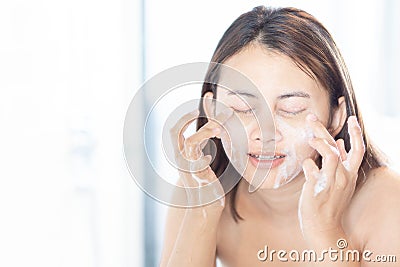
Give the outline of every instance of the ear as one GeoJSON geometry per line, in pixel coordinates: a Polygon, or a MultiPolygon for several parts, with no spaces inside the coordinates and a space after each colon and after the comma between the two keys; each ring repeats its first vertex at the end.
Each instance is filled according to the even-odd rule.
{"type": "Polygon", "coordinates": [[[214,94],[211,92],[206,92],[203,97],[203,107],[205,114],[207,117],[208,118],[213,118],[215,115],[215,106],[213,96],[214,94]]]}
{"type": "Polygon", "coordinates": [[[337,137],[336,136],[342,129],[346,121],[347,117],[346,105],[345,98],[343,95],[342,97],[338,98],[338,106],[334,112],[332,120],[329,129],[329,131],[333,137],[337,137]]]}

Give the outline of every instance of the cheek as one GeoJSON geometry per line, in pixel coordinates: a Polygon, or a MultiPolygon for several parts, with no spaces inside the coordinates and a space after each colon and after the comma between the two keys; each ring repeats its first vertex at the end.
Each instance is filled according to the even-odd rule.
{"type": "Polygon", "coordinates": [[[248,151],[248,141],[249,139],[248,134],[247,123],[243,119],[238,117],[234,115],[224,123],[224,129],[221,134],[221,140],[225,150],[227,151],[234,150],[248,151]]]}
{"type": "Polygon", "coordinates": [[[224,129],[221,133],[220,138],[221,136],[221,141],[226,154],[231,161],[235,158],[237,162],[239,156],[243,154],[246,155],[248,148],[248,140],[246,128],[242,124],[241,122],[234,118],[235,119],[229,119],[224,125],[224,129]]]}
{"type": "Polygon", "coordinates": [[[232,142],[230,137],[224,132],[221,135],[221,139],[222,145],[223,147],[225,152],[229,159],[231,159],[232,152],[232,148],[231,146],[232,142]]]}
{"type": "Polygon", "coordinates": [[[292,125],[288,123],[281,119],[276,119],[276,124],[277,130],[281,137],[281,145],[277,144],[277,148],[283,150],[282,152],[288,153],[291,156],[296,158],[300,161],[306,158],[313,156],[314,149],[307,143],[313,137],[313,133],[311,128],[307,127],[305,121],[292,125]]]}
{"type": "Polygon", "coordinates": [[[302,163],[305,159],[310,158],[311,158],[315,159],[317,154],[315,150],[309,145],[308,140],[310,139],[301,138],[297,138],[299,139],[292,138],[291,141],[293,143],[292,147],[294,148],[292,153],[299,163],[302,163]]]}
{"type": "Polygon", "coordinates": [[[228,123],[229,124],[225,124],[226,131],[221,132],[221,139],[222,145],[227,156],[230,162],[238,173],[243,176],[246,170],[247,162],[248,140],[245,135],[244,131],[240,131],[228,123]]]}

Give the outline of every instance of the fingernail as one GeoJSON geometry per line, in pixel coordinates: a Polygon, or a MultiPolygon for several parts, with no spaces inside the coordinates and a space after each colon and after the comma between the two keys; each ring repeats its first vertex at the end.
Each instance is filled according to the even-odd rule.
{"type": "Polygon", "coordinates": [[[306,119],[310,121],[317,121],[317,116],[315,114],[311,113],[307,115],[306,119]]]}

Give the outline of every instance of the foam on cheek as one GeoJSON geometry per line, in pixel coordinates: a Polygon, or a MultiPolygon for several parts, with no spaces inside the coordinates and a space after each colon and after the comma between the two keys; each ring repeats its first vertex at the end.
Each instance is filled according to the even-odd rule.
{"type": "Polygon", "coordinates": [[[279,166],[278,169],[278,173],[276,177],[274,185],[274,189],[276,189],[283,185],[287,184],[288,183],[294,179],[300,173],[302,169],[300,163],[297,159],[297,156],[295,152],[292,157],[287,157],[287,158],[284,163],[279,166]]]}
{"type": "MultiPolygon", "coordinates": [[[[295,145],[297,143],[306,143],[313,137],[313,133],[311,128],[307,127],[303,128],[296,128],[290,125],[283,120],[278,117],[276,120],[276,128],[286,137],[286,141],[292,138],[297,139],[296,142],[291,142],[288,146],[287,144],[282,152],[287,155],[284,162],[278,167],[278,172],[274,184],[275,189],[290,182],[292,180],[300,173],[302,169],[301,164],[302,159],[296,150],[295,145]]],[[[312,155],[310,154],[308,157],[312,155]]]]}
{"type": "Polygon", "coordinates": [[[282,178],[288,176],[287,173],[287,168],[286,164],[282,164],[282,165],[278,167],[278,174],[275,180],[273,188],[276,189],[280,187],[282,178]]]}
{"type": "Polygon", "coordinates": [[[309,127],[305,127],[307,128],[300,129],[300,133],[302,137],[302,139],[306,141],[311,140],[314,136],[312,129],[309,127]]]}

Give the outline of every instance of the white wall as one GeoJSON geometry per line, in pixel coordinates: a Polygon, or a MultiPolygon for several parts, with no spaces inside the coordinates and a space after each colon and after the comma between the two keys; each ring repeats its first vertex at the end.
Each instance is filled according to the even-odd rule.
{"type": "Polygon", "coordinates": [[[73,266],[77,267],[102,266],[143,266],[141,221],[143,193],[138,189],[126,170],[122,151],[122,129],[126,108],[140,82],[140,49],[138,41],[140,36],[140,8],[138,1],[123,0],[111,1],[78,0],[64,1],[42,0],[37,1],[20,0],[0,2],[0,128],[0,266],[73,266]]]}

